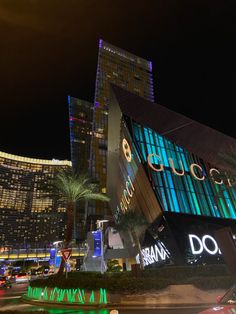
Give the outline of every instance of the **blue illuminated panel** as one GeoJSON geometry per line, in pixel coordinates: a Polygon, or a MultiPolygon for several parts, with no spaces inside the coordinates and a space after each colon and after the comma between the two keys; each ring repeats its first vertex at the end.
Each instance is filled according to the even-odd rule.
{"type": "Polygon", "coordinates": [[[94,250],[93,257],[100,257],[102,254],[102,242],[101,244],[102,239],[101,236],[102,238],[101,231],[100,230],[92,232],[93,237],[94,241],[94,250]]]}
{"type": "Polygon", "coordinates": [[[236,203],[236,193],[235,189],[224,184],[216,184],[207,174],[208,164],[204,164],[201,159],[185,150],[181,147],[176,145],[151,129],[143,127],[133,121],[134,139],[135,143],[142,162],[146,168],[157,196],[161,203],[163,210],[172,212],[208,216],[222,218],[227,218],[236,219],[236,209],[234,204],[236,203]],[[201,181],[194,178],[190,172],[190,165],[194,163],[200,165],[206,178],[201,181]],[[162,162],[154,155],[151,160],[152,164],[159,169],[161,162],[164,166],[164,170],[160,172],[155,171],[150,168],[147,163],[147,154],[155,154],[161,157],[162,162]],[[183,167],[185,174],[181,176],[174,174],[168,158],[172,158],[176,171],[181,172],[183,167]]]}

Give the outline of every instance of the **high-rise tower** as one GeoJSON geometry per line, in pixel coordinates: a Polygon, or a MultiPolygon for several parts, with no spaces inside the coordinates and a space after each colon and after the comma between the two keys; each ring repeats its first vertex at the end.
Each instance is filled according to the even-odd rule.
{"type": "Polygon", "coordinates": [[[20,247],[22,248],[28,245],[32,248],[35,247],[42,247],[53,242],[64,238],[66,223],[66,204],[58,198],[58,196],[45,193],[47,186],[49,187],[57,171],[71,168],[71,161],[50,160],[30,158],[0,152],[0,243],[0,247],[8,245],[14,248],[20,247]]]}
{"type": "Polygon", "coordinates": [[[90,151],[92,131],[93,108],[93,104],[87,101],[72,97],[68,96],[69,114],[70,137],[71,153],[71,158],[73,170],[81,174],[89,174],[89,165],[90,151]]]}
{"type": "MultiPolygon", "coordinates": [[[[93,135],[91,143],[91,156],[90,160],[91,174],[99,183],[101,192],[106,192],[107,160],[107,133],[110,90],[110,82],[121,87],[150,101],[154,101],[152,69],[152,63],[114,46],[100,39],[99,44],[99,49],[97,70],[95,92],[94,108],[93,125],[93,135]]],[[[97,202],[95,213],[98,214],[104,214],[106,205],[97,202]]]]}

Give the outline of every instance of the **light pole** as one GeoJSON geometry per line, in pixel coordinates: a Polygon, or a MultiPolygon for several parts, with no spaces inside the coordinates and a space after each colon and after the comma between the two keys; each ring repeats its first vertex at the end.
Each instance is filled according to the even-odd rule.
{"type": "Polygon", "coordinates": [[[54,247],[55,245],[55,252],[54,267],[54,273],[56,273],[56,261],[58,248],[58,244],[62,243],[64,241],[55,241],[56,242],[53,242],[54,247]]]}
{"type": "Polygon", "coordinates": [[[108,222],[110,220],[97,220],[96,222],[97,228],[97,230],[100,230],[101,234],[101,265],[100,267],[102,275],[104,272],[104,255],[103,240],[103,224],[104,222],[108,222]]]}

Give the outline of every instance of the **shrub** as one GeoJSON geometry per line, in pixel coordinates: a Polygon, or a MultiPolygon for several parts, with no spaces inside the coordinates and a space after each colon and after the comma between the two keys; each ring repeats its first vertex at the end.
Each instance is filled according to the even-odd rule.
{"type": "Polygon", "coordinates": [[[89,290],[104,288],[111,292],[129,293],[133,293],[144,290],[155,290],[164,288],[171,284],[193,284],[198,287],[204,289],[212,289],[219,288],[226,289],[236,282],[236,278],[229,275],[225,265],[209,265],[207,266],[171,266],[144,270],[139,277],[133,277],[131,272],[126,271],[126,272],[107,273],[103,274],[95,272],[74,272],[68,273],[68,279],[65,279],[65,275],[59,277],[55,275],[50,277],[47,279],[41,279],[33,281],[30,283],[32,287],[53,287],[57,286],[59,288],[81,288],[89,290]]]}

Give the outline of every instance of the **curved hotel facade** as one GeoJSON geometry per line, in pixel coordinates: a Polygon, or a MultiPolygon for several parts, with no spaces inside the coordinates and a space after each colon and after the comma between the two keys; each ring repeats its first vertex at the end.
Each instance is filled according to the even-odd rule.
{"type": "Polygon", "coordinates": [[[111,198],[111,207],[116,220],[119,220],[119,215],[131,209],[143,213],[150,224],[143,243],[143,254],[146,266],[172,258],[176,263],[198,263],[222,261],[222,256],[226,262],[236,247],[233,240],[236,229],[236,190],[230,178],[230,173],[218,152],[226,152],[236,145],[236,140],[219,132],[159,105],[132,94],[116,86],[111,87],[112,100],[109,112],[108,129],[108,168],[107,185],[108,193],[111,198]]]}
{"type": "Polygon", "coordinates": [[[57,197],[45,197],[42,188],[42,184],[48,183],[53,177],[56,169],[71,167],[71,162],[67,161],[51,160],[46,160],[30,158],[8,154],[0,151],[0,244],[1,247],[9,245],[15,248],[20,247],[43,247],[53,241],[62,240],[65,230],[65,209],[64,204],[58,201],[57,197]]]}

